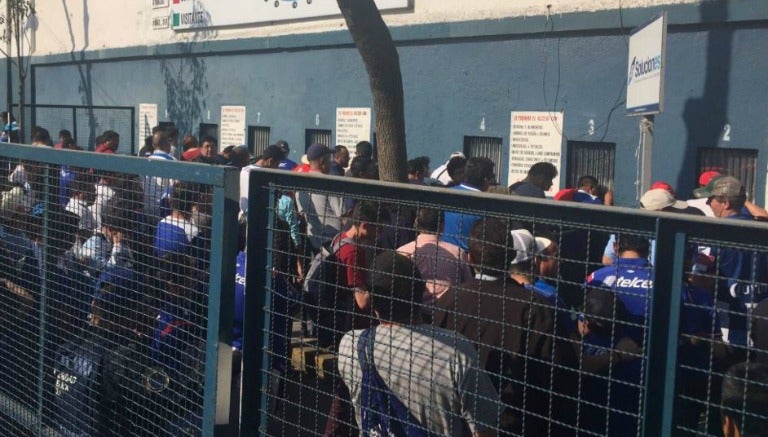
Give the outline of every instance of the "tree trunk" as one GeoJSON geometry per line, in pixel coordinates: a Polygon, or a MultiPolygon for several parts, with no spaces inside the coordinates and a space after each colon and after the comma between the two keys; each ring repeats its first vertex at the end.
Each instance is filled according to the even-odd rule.
{"type": "Polygon", "coordinates": [[[386,181],[407,182],[407,156],[405,136],[403,87],[398,54],[390,33],[378,9],[373,0],[337,0],[338,4],[361,56],[369,77],[375,115],[375,127],[379,166],[380,179],[386,181]]]}

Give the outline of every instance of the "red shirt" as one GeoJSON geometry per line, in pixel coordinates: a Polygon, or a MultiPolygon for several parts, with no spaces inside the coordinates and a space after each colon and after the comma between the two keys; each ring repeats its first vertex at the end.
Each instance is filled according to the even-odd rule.
{"type": "Polygon", "coordinates": [[[105,143],[100,145],[96,148],[95,152],[100,153],[106,153],[111,154],[115,153],[115,151],[111,149],[107,143],[105,143]]]}
{"type": "Polygon", "coordinates": [[[311,167],[307,164],[299,164],[301,165],[297,165],[292,171],[302,173],[306,173],[310,172],[311,167]]]}
{"type": "MultiPolygon", "coordinates": [[[[340,270],[338,279],[340,283],[339,285],[351,288],[367,289],[366,278],[367,258],[365,250],[356,243],[342,245],[337,255],[340,265],[344,266],[343,270],[340,270]]],[[[340,238],[349,238],[345,232],[340,238]]]]}
{"type": "Polygon", "coordinates": [[[192,148],[182,153],[182,156],[183,160],[188,161],[194,161],[200,154],[200,148],[192,148]]]}

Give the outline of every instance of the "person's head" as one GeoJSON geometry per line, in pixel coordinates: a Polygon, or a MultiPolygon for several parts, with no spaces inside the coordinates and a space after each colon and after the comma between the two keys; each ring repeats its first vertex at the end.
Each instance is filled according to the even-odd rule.
{"type": "Polygon", "coordinates": [[[55,262],[61,254],[73,246],[77,232],[80,220],[79,216],[65,210],[64,207],[56,203],[47,203],[49,204],[38,203],[32,209],[27,224],[31,240],[43,242],[44,237],[43,226],[44,215],[47,208],[48,216],[47,253],[49,262],[55,262]]]}
{"type": "MultiPolygon", "coordinates": [[[[712,179],[717,177],[724,176],[718,171],[711,170],[703,172],[699,177],[698,182],[698,187],[704,187],[708,185],[712,179]]],[[[695,196],[698,198],[700,196],[695,196]]]]}
{"type": "Polygon", "coordinates": [[[417,267],[411,259],[393,251],[385,251],[378,254],[372,262],[368,286],[371,298],[371,306],[375,314],[383,321],[404,324],[419,324],[422,320],[421,316],[423,297],[426,287],[417,267]]]}
{"type": "Polygon", "coordinates": [[[514,257],[510,261],[509,272],[513,275],[531,276],[532,271],[532,267],[535,250],[535,238],[528,230],[523,228],[521,224],[512,224],[510,234],[510,240],[515,253],[514,257]]]}
{"type": "Polygon", "coordinates": [[[599,181],[593,176],[588,175],[580,177],[577,184],[579,189],[596,197],[599,193],[599,181]]]}
{"type": "Polygon", "coordinates": [[[481,273],[491,276],[503,276],[507,270],[507,265],[516,255],[511,243],[507,223],[503,220],[495,218],[489,218],[478,221],[472,228],[469,237],[469,247],[468,254],[470,263],[481,273]]]}
{"type": "Polygon", "coordinates": [[[377,163],[370,158],[362,157],[355,157],[350,164],[350,176],[356,178],[375,180],[379,179],[378,167],[377,163]]]}
{"type": "Polygon", "coordinates": [[[269,145],[264,151],[257,159],[257,164],[264,168],[270,168],[274,169],[278,167],[285,157],[283,149],[276,145],[269,145]]]}
{"type": "Polygon", "coordinates": [[[328,173],[329,168],[331,151],[325,144],[313,143],[307,149],[306,155],[308,163],[312,171],[326,173],[328,173]]]}
{"type": "Polygon", "coordinates": [[[187,133],[182,140],[182,147],[184,151],[185,151],[198,147],[199,145],[197,139],[192,135],[188,134],[187,133]]]}
{"type": "Polygon", "coordinates": [[[754,362],[744,362],[732,366],[726,373],[723,379],[721,397],[721,412],[723,432],[724,437],[735,437],[739,436],[762,437],[768,435],[768,365],[754,362]]]}
{"type": "Polygon", "coordinates": [[[171,147],[168,136],[166,132],[162,130],[158,130],[157,132],[153,133],[152,138],[152,146],[155,151],[161,151],[166,153],[170,153],[171,147]]]}
{"type": "Polygon", "coordinates": [[[135,221],[135,206],[129,201],[118,199],[114,201],[110,201],[107,206],[102,212],[101,219],[101,225],[105,235],[110,236],[119,233],[127,235],[131,230],[135,221]]]}
{"type": "Polygon", "coordinates": [[[559,174],[556,168],[552,163],[546,162],[540,162],[532,165],[528,172],[526,180],[542,189],[542,190],[547,191],[553,186],[553,179],[559,174]]]}
{"type": "Polygon", "coordinates": [[[622,320],[624,316],[624,306],[613,291],[596,288],[589,288],[586,293],[584,305],[581,313],[578,317],[577,325],[579,333],[583,338],[591,334],[602,337],[610,337],[614,331],[613,320],[622,320]]]}
{"type": "Polygon", "coordinates": [[[534,258],[535,272],[542,278],[552,279],[557,278],[559,270],[559,249],[558,245],[553,238],[543,237],[535,237],[536,249],[535,256],[534,258]]]}
{"type": "Polygon", "coordinates": [[[746,195],[745,188],[738,179],[728,176],[714,177],[707,186],[697,192],[707,198],[707,202],[716,217],[724,217],[739,214],[746,201],[746,195]]]}
{"type": "Polygon", "coordinates": [[[458,155],[450,158],[446,166],[446,170],[448,174],[452,181],[456,183],[460,183],[464,181],[465,170],[467,163],[467,159],[462,155],[458,155]]]}
{"type": "Polygon", "coordinates": [[[290,147],[287,141],[280,139],[274,144],[277,146],[282,150],[284,157],[284,159],[288,157],[290,153],[290,147]]]}
{"type": "Polygon", "coordinates": [[[31,136],[31,140],[32,144],[37,145],[50,145],[51,141],[50,132],[46,129],[38,126],[32,127],[31,136]]]}
{"type": "Polygon", "coordinates": [[[345,168],[349,165],[350,161],[350,155],[349,151],[346,146],[340,145],[336,145],[334,155],[334,160],[340,167],[345,168]]]}
{"type": "Polygon", "coordinates": [[[240,168],[247,166],[250,160],[250,155],[248,151],[245,147],[235,147],[231,149],[228,158],[228,164],[235,167],[240,168]]]}
{"type": "Polygon", "coordinates": [[[407,162],[409,179],[422,181],[430,174],[429,169],[430,160],[427,156],[422,156],[410,160],[407,162]]]}
{"type": "Polygon", "coordinates": [[[664,189],[652,189],[643,194],[640,200],[641,207],[646,210],[653,211],[676,212],[688,208],[688,204],[683,201],[676,200],[670,192],[664,189]]]}
{"type": "Polygon", "coordinates": [[[175,125],[171,124],[164,128],[165,131],[168,136],[169,142],[171,145],[175,145],[177,143],[179,135],[179,130],[175,125]]]}
{"type": "Polygon", "coordinates": [[[419,233],[426,234],[437,234],[441,232],[443,225],[444,215],[442,211],[431,208],[419,208],[416,213],[416,216],[414,222],[414,227],[419,233]]]}
{"type": "Polygon", "coordinates": [[[368,141],[361,141],[356,144],[355,150],[355,155],[361,157],[373,159],[373,145],[368,141]]]}
{"type": "Polygon", "coordinates": [[[473,157],[468,159],[464,170],[464,180],[463,182],[482,191],[486,191],[490,185],[495,184],[496,180],[494,169],[495,164],[489,158],[483,157],[473,157]]]}
{"type": "Polygon", "coordinates": [[[201,187],[196,184],[182,181],[174,184],[170,198],[170,206],[172,210],[177,211],[188,217],[192,212],[193,207],[197,201],[201,191],[201,187]]]}
{"type": "Polygon", "coordinates": [[[656,181],[651,185],[650,189],[652,190],[656,189],[660,189],[664,190],[668,192],[675,198],[677,198],[676,192],[675,191],[671,184],[668,183],[663,181],[656,181]]]}
{"type": "Polygon", "coordinates": [[[648,238],[632,234],[619,234],[616,238],[616,252],[620,258],[628,258],[635,257],[644,259],[648,257],[650,249],[650,242],[648,238]]]}
{"type": "Polygon", "coordinates": [[[103,144],[105,144],[109,149],[113,151],[117,151],[119,144],[120,139],[118,133],[113,130],[106,130],[102,135],[103,144]]]}
{"type": "Polygon", "coordinates": [[[194,281],[195,264],[192,258],[184,254],[176,252],[168,252],[159,259],[156,272],[155,277],[163,291],[168,293],[169,297],[185,297],[193,287],[194,281]]]}
{"type": "Polygon", "coordinates": [[[72,134],[69,130],[63,129],[59,131],[58,136],[59,141],[63,143],[64,141],[68,139],[73,139],[72,134]]]}
{"type": "Polygon", "coordinates": [[[95,201],[95,186],[90,175],[83,173],[79,173],[71,183],[70,187],[71,191],[71,197],[89,203],[95,201]]]}
{"type": "Polygon", "coordinates": [[[350,220],[350,225],[354,228],[357,239],[367,241],[371,241],[375,240],[380,214],[379,207],[374,203],[366,201],[358,201],[355,205],[350,220]]]}
{"type": "Polygon", "coordinates": [[[83,150],[78,146],[77,146],[74,139],[72,138],[65,138],[67,139],[62,140],[62,149],[69,150],[83,150]]]}
{"type": "Polygon", "coordinates": [[[207,135],[202,138],[200,148],[200,155],[204,157],[209,159],[213,158],[216,154],[218,149],[218,143],[215,137],[207,135]]]}

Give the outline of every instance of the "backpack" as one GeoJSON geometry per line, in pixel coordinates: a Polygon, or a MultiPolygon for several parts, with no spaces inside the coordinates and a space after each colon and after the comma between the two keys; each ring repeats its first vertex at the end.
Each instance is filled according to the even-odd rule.
{"type": "Polygon", "coordinates": [[[54,388],[55,397],[54,404],[56,429],[64,436],[72,436],[83,437],[100,435],[99,430],[101,423],[100,411],[101,407],[100,373],[105,353],[104,343],[89,337],[82,341],[64,344],[57,352],[53,373],[55,379],[54,388]]]}
{"type": "Polygon", "coordinates": [[[391,391],[376,370],[373,361],[373,354],[375,335],[375,328],[371,328],[362,332],[359,338],[357,349],[358,357],[362,370],[361,393],[360,397],[361,407],[361,435],[366,437],[385,436],[426,437],[431,435],[427,429],[423,427],[404,404],[391,391]]]}
{"type": "Polygon", "coordinates": [[[331,244],[321,246],[320,252],[315,255],[310,264],[301,289],[314,301],[320,304],[329,293],[327,289],[334,289],[337,282],[337,255],[339,251],[344,245],[353,243],[353,240],[349,238],[335,238],[331,244]]]}

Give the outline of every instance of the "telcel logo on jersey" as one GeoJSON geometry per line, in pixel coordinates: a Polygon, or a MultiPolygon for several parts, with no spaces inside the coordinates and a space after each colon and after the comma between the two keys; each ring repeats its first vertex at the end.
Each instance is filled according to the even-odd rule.
{"type": "Polygon", "coordinates": [[[629,66],[627,85],[630,84],[634,81],[640,81],[657,75],[661,68],[661,55],[656,56],[639,60],[635,56],[629,66]]]}
{"type": "MultiPolygon", "coordinates": [[[[649,279],[645,279],[637,277],[631,277],[627,278],[623,276],[617,277],[613,275],[609,275],[601,280],[603,286],[608,287],[633,288],[642,289],[649,289],[653,288],[653,281],[649,279]]],[[[594,277],[589,277],[588,282],[592,280],[594,277]]]]}

